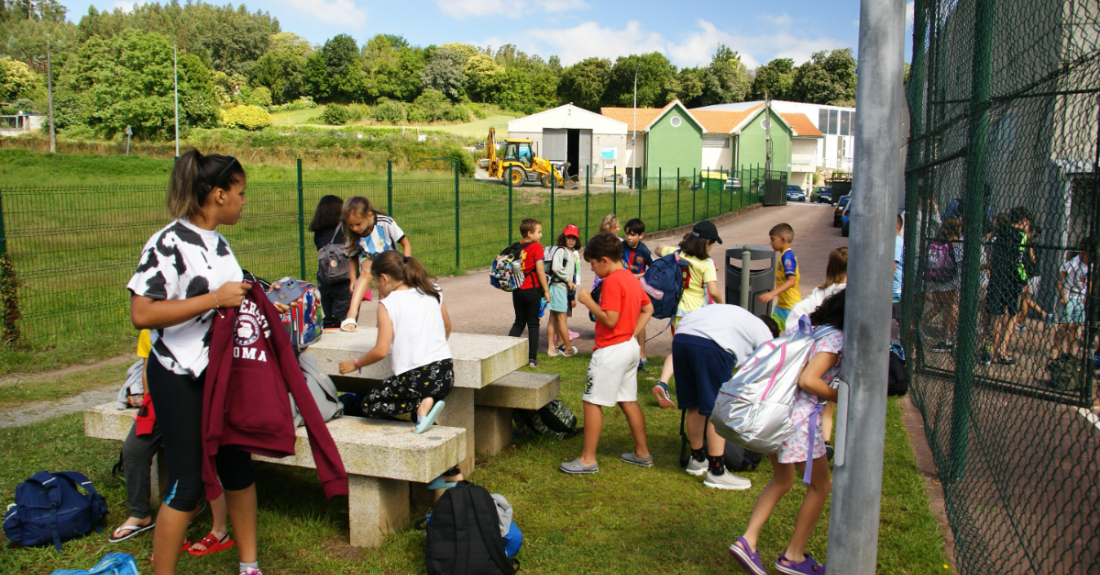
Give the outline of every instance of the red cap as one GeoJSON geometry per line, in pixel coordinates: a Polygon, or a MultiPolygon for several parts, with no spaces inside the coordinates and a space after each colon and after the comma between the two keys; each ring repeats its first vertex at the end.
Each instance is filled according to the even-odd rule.
{"type": "Polygon", "coordinates": [[[576,225],[570,224],[565,226],[563,231],[563,235],[568,236],[573,236],[579,238],[579,231],[576,225]]]}

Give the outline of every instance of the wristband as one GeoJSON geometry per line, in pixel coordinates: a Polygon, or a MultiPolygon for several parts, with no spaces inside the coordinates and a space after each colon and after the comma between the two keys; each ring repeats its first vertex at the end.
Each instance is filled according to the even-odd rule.
{"type": "Polygon", "coordinates": [[[353,362],[359,372],[361,373],[361,366],[359,365],[358,358],[354,358],[353,362]]]}
{"type": "Polygon", "coordinates": [[[215,305],[213,309],[215,310],[219,308],[220,307],[217,300],[216,294],[212,292],[211,294],[213,297],[215,301],[215,305]]]}

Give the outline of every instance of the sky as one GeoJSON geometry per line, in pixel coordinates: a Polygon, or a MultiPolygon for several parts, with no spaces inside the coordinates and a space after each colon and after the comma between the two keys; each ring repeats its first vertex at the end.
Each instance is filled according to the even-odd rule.
{"type": "MultiPolygon", "coordinates": [[[[859,0],[788,0],[774,3],[757,0],[728,0],[661,2],[654,0],[424,0],[384,1],[370,0],[268,0],[264,2],[244,2],[250,11],[265,10],[279,20],[282,30],[296,33],[318,46],[339,33],[349,34],[361,44],[377,33],[400,34],[417,46],[461,42],[481,47],[514,44],[519,50],[545,58],[556,54],[566,66],[589,57],[608,58],[657,51],[664,53],[674,65],[682,68],[706,65],[720,43],[737,51],[750,70],[775,58],[794,58],[796,65],[808,60],[813,52],[850,47],[857,53],[859,0]]],[[[122,0],[62,0],[71,21],[78,22],[93,4],[98,10],[131,9],[135,2],[122,0]]],[[[907,12],[911,28],[913,2],[908,1],[907,12]]],[[[912,47],[907,39],[906,59],[912,47]]]]}

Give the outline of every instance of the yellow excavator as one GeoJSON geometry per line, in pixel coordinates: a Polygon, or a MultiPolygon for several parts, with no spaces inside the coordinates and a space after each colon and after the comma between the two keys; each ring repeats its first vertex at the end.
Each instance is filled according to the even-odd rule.
{"type": "Polygon", "coordinates": [[[559,170],[545,159],[537,157],[529,139],[506,139],[503,157],[497,157],[497,145],[495,128],[490,128],[486,145],[487,170],[491,177],[511,182],[513,186],[520,186],[528,182],[539,183],[545,187],[551,187],[551,177],[558,188],[572,188],[574,183],[571,179],[562,176],[562,172],[567,172],[569,163],[564,163],[559,170]]]}

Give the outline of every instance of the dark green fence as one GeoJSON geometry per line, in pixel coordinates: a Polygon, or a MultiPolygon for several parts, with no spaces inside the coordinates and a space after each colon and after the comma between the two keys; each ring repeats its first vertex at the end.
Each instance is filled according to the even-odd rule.
{"type": "Polygon", "coordinates": [[[902,334],[912,372],[913,403],[919,408],[942,484],[959,573],[1100,574],[1100,420],[1094,391],[1100,315],[1096,269],[1100,251],[1100,12],[1095,0],[1001,2],[993,0],[934,0],[916,3],[912,65],[907,85],[911,124],[907,169],[902,334]]]}
{"type": "MultiPolygon", "coordinates": [[[[566,224],[576,224],[586,238],[596,233],[601,218],[613,212],[623,221],[641,216],[650,231],[685,225],[759,203],[759,194],[727,186],[724,179],[704,178],[681,169],[681,177],[663,173],[644,190],[625,190],[617,186],[582,185],[571,189],[526,186],[515,188],[496,182],[457,177],[453,169],[397,173],[391,172],[371,182],[306,181],[278,183],[249,182],[244,216],[237,225],[220,229],[230,242],[242,267],[269,280],[288,275],[314,279],[317,262],[310,232],[305,229],[321,196],[331,194],[346,198],[362,194],[394,217],[410,239],[414,253],[433,273],[443,275],[486,266],[509,242],[518,241],[519,221],[532,216],[544,222],[546,243],[552,243],[566,224]]],[[[134,271],[141,249],[150,236],[168,222],[165,206],[165,185],[126,186],[0,188],[0,250],[6,250],[22,283],[19,293],[21,342],[38,349],[78,340],[111,340],[134,335],[129,320],[129,294],[124,287],[134,271]]]]}

